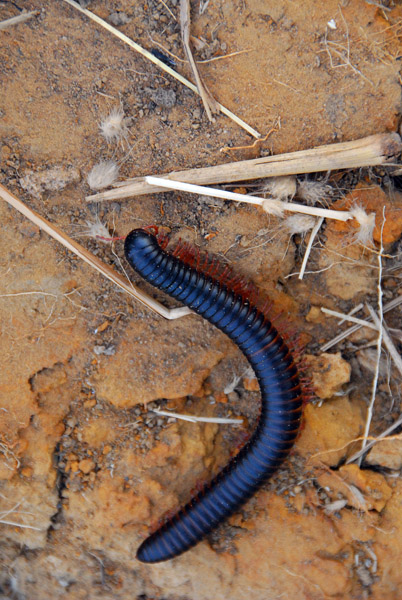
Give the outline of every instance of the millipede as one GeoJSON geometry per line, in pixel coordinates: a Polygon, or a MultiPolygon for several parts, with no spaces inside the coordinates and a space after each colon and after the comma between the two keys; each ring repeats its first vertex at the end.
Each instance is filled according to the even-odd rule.
{"type": "Polygon", "coordinates": [[[289,346],[253,298],[253,294],[231,275],[222,274],[218,277],[216,263],[200,259],[199,254],[189,252],[182,246],[171,252],[166,249],[166,244],[157,234],[157,228],[131,230],[125,241],[125,254],[129,263],[146,281],[182,303],[217,327],[236,343],[248,360],[258,380],[261,394],[261,406],[260,417],[255,431],[250,439],[221,472],[169,520],[142,542],[137,552],[137,559],[145,563],[154,563],[171,559],[190,549],[242,506],[275,472],[291,450],[299,431],[302,416],[303,390],[300,372],[289,346]]]}

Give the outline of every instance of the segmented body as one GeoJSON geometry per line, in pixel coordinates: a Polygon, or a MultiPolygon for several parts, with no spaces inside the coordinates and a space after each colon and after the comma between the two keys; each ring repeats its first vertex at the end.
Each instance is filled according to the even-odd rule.
{"type": "Polygon", "coordinates": [[[291,449],[299,431],[302,409],[302,392],[298,369],[288,347],[272,324],[260,310],[220,281],[189,265],[162,249],[154,235],[144,230],[136,229],[127,236],[125,244],[125,254],[131,266],[153,285],[181,302],[206,319],[225,333],[238,345],[252,366],[260,386],[262,401],[260,418],[255,433],[232,461],[196,496],[172,518],[142,543],[136,557],[143,562],[152,563],[170,559],[181,554],[196,544],[249,499],[268,478],[276,471],[291,449]]]}

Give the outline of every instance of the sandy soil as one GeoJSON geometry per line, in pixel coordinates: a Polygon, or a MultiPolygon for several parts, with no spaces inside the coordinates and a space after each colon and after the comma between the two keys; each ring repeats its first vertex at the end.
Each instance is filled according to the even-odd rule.
{"type": "MultiPolygon", "coordinates": [[[[198,0],[192,4],[192,34],[204,43],[196,54],[203,77],[216,98],[264,136],[274,128],[267,140],[258,143],[226,116],[209,123],[198,97],[62,0],[18,0],[18,7],[38,12],[30,21],[0,31],[0,181],[31,207],[168,306],[174,305],[132,273],[124,259],[122,240],[110,245],[88,235],[101,222],[113,236],[124,236],[135,227],[158,222],[176,241],[179,237],[220,257],[257,286],[301,333],[318,398],[306,406],[303,430],[290,459],[248,504],[206,540],[181,557],[162,565],[144,566],[134,559],[138,544],[161,518],[189,498],[193,489],[217,472],[255,426],[259,408],[258,387],[238,349],[220,332],[196,316],[166,322],[99,275],[7,205],[1,202],[0,279],[1,368],[0,373],[0,597],[6,599],[94,598],[183,599],[351,598],[396,599],[401,595],[402,520],[400,438],[377,445],[360,467],[345,462],[360,446],[350,442],[363,434],[371,387],[376,333],[361,330],[323,354],[320,347],[345,327],[319,313],[322,306],[347,312],[360,303],[377,304],[378,255],[353,243],[354,229],[330,222],[320,231],[303,282],[296,279],[306,247],[304,236],[287,234],[281,224],[255,207],[242,207],[173,192],[99,204],[86,202],[88,173],[99,160],[117,160],[121,179],[292,151],[397,130],[401,114],[401,67],[402,6],[389,1],[384,9],[368,2],[234,0],[211,0],[201,15],[198,0]],[[200,416],[243,416],[243,427],[173,422],[151,411],[157,407],[200,416]],[[102,138],[99,125],[115,108],[124,110],[126,135],[116,143],[102,138]],[[243,52],[220,60],[208,60],[234,52],[243,52]]],[[[325,200],[340,208],[355,201],[377,213],[377,248],[385,208],[383,278],[384,303],[400,296],[402,213],[402,197],[386,167],[311,177],[326,184],[325,200]]],[[[182,58],[178,0],[92,0],[87,7],[147,49],[162,49],[182,58]]],[[[400,417],[400,376],[383,355],[371,433],[379,435],[400,417]]],[[[385,316],[400,352],[400,307],[385,316]]],[[[13,2],[0,2],[0,21],[19,13],[13,2]]],[[[176,58],[176,70],[191,78],[187,65],[176,58]]]]}

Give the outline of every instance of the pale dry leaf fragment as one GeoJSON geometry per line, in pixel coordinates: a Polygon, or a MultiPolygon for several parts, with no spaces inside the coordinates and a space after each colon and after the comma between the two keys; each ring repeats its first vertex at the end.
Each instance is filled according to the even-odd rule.
{"type": "Polygon", "coordinates": [[[327,514],[331,514],[339,511],[347,505],[347,500],[345,499],[341,499],[332,502],[326,505],[325,504],[324,512],[327,514]]]}
{"type": "Polygon", "coordinates": [[[119,168],[116,162],[112,160],[107,161],[101,161],[93,167],[88,175],[87,180],[89,187],[94,190],[102,189],[111,186],[118,177],[119,173],[119,168]]]}

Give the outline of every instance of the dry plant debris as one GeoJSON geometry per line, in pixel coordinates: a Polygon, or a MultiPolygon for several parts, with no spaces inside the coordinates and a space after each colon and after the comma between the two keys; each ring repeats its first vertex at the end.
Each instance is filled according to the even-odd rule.
{"type": "MultiPolygon", "coordinates": [[[[175,242],[178,235],[217,254],[273,297],[274,306],[298,321],[304,339],[315,353],[343,326],[334,319],[296,319],[323,304],[374,324],[338,342],[344,363],[338,381],[330,381],[335,369],[324,371],[330,396],[306,407],[306,424],[294,454],[264,489],[212,539],[179,562],[151,570],[133,569],[132,556],[148,524],[179,504],[185,491],[212,476],[252,431],[258,415],[257,383],[242,376],[247,367],[219,334],[197,319],[162,320],[83,266],[81,259],[48,241],[39,228],[2,204],[1,303],[2,350],[0,444],[2,564],[1,586],[7,596],[36,597],[46,591],[52,598],[108,594],[116,598],[147,597],[239,598],[247,588],[256,600],[272,597],[393,597],[400,584],[401,529],[400,494],[400,383],[397,368],[380,369],[369,435],[365,436],[370,381],[356,355],[377,344],[378,324],[367,314],[366,303],[373,307],[382,258],[383,346],[389,333],[396,360],[399,350],[400,209],[398,191],[392,189],[392,162],[397,164],[401,141],[394,133],[366,140],[373,131],[395,131],[399,108],[400,11],[358,1],[338,9],[337,4],[286,6],[283,2],[259,13],[251,3],[202,2],[193,13],[191,31],[203,46],[192,41],[211,91],[233,108],[239,97],[244,118],[265,133],[280,114],[282,126],[255,144],[227,119],[211,125],[190,94],[143,65],[139,52],[129,57],[112,37],[101,34],[62,3],[31,1],[30,7],[40,9],[39,17],[0,33],[8,44],[0,59],[5,93],[0,101],[5,134],[0,145],[1,167],[8,191],[43,216],[74,236],[87,235],[84,249],[115,270],[121,258],[121,239],[132,227],[163,222],[175,242]],[[239,182],[235,193],[255,192],[249,180],[296,175],[296,194],[285,197],[285,202],[349,212],[355,204],[359,220],[335,221],[308,214],[293,214],[282,220],[244,203],[234,205],[216,197],[181,201],[182,191],[155,196],[156,188],[137,175],[148,174],[203,186],[239,182]],[[112,190],[95,194],[87,204],[81,201],[87,190],[86,174],[100,159],[117,161],[123,180],[112,190]],[[339,266],[351,275],[346,297],[341,293],[341,280],[329,277],[339,266]],[[157,411],[186,416],[202,415],[209,423],[167,419],[157,411]],[[250,49],[232,61],[212,60],[237,48],[250,49]],[[242,160],[221,166],[223,148],[242,160]],[[163,91],[175,97],[168,107],[154,101],[163,91]],[[112,115],[112,129],[99,136],[99,124],[112,115]],[[365,469],[338,467],[363,457],[365,469]],[[217,426],[224,419],[242,421],[242,427],[217,426]],[[51,169],[74,167],[71,179],[51,169]],[[374,236],[374,245],[365,249],[357,238],[362,231],[365,244],[374,236]],[[143,195],[140,202],[119,202],[130,195],[143,195]],[[303,181],[303,173],[323,173],[332,172],[303,181]],[[381,235],[382,205],[386,206],[386,221],[381,235]],[[385,250],[378,255],[382,236],[385,250]]],[[[109,20],[147,47],[149,33],[175,54],[181,51],[176,2],[121,2],[112,20],[109,5],[101,0],[93,5],[101,21],[109,20]]],[[[1,3],[2,16],[8,16],[11,4],[1,3]]]]}

